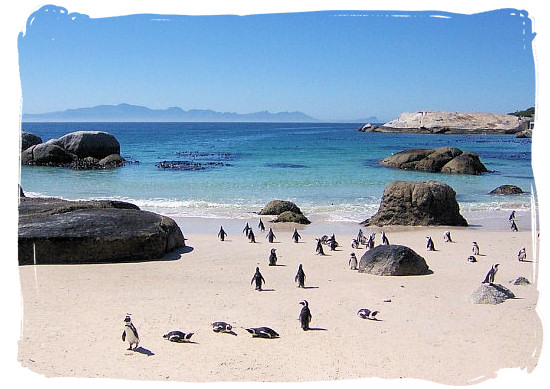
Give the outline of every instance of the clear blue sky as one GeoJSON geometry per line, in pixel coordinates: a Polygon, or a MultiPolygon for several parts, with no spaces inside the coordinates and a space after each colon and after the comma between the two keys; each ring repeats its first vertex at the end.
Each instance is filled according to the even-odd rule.
{"type": "Polygon", "coordinates": [[[245,113],[260,111],[300,111],[322,120],[359,119],[375,116],[384,121],[392,119],[403,111],[442,110],[473,112],[509,112],[535,105],[535,67],[532,46],[533,35],[531,21],[525,12],[510,9],[467,15],[432,12],[362,11],[296,13],[237,16],[138,15],[98,18],[77,14],[78,10],[48,6],[30,15],[25,32],[19,36],[19,63],[23,101],[23,113],[40,113],[105,104],[129,103],[159,109],[177,106],[186,109],[207,109],[245,113]]]}

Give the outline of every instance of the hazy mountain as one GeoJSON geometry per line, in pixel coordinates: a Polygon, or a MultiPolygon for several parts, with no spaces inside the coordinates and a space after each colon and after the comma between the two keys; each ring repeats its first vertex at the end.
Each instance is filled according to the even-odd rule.
{"type": "Polygon", "coordinates": [[[117,105],[102,105],[86,108],[70,109],[63,111],[38,114],[22,114],[22,120],[28,122],[113,122],[120,121],[153,122],[157,121],[161,122],[315,122],[319,120],[300,112],[281,112],[273,113],[266,111],[244,114],[240,114],[232,112],[219,112],[211,110],[202,110],[198,109],[184,110],[178,107],[172,107],[165,109],[152,109],[142,106],[125,104],[117,105]]]}

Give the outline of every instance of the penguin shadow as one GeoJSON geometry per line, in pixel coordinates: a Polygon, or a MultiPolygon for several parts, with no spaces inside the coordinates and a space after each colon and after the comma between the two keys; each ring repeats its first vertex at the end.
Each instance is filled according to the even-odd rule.
{"type": "Polygon", "coordinates": [[[288,265],[282,264],[276,264],[274,265],[269,265],[267,266],[274,267],[285,267],[288,265]]]}
{"type": "Polygon", "coordinates": [[[304,287],[299,287],[297,288],[306,289],[317,289],[320,287],[316,286],[302,286],[304,287]]]}
{"type": "Polygon", "coordinates": [[[133,349],[133,351],[144,355],[150,356],[155,355],[153,352],[141,346],[137,347],[138,348],[133,349]]]}
{"type": "Polygon", "coordinates": [[[533,263],[533,261],[531,260],[523,260],[518,262],[522,262],[533,263]]]}
{"type": "Polygon", "coordinates": [[[271,292],[276,290],[274,289],[262,289],[257,291],[261,292],[271,292]]]}
{"type": "Polygon", "coordinates": [[[309,330],[307,331],[327,331],[327,329],[326,328],[316,327],[311,327],[307,329],[309,330]]]}
{"type": "Polygon", "coordinates": [[[230,331],[226,331],[220,332],[224,334],[229,334],[235,336],[239,335],[232,330],[230,331]]]}

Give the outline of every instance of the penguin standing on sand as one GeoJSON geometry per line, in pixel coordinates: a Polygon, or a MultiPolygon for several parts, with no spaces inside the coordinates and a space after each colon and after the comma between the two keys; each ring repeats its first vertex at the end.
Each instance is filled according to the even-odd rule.
{"type": "Polygon", "coordinates": [[[337,242],[334,234],[333,233],[331,237],[328,241],[329,245],[331,251],[335,251],[337,246],[339,246],[337,242]]]}
{"type": "Polygon", "coordinates": [[[245,228],[243,230],[243,234],[244,232],[245,236],[248,236],[250,229],[251,231],[251,226],[250,228],[248,223],[247,221],[245,228]]]}
{"type": "Polygon", "coordinates": [[[272,228],[270,228],[267,235],[266,236],[267,240],[268,238],[269,243],[273,243],[275,238],[276,238],[273,232],[272,228]]]}
{"type": "Polygon", "coordinates": [[[352,251],[350,258],[348,262],[348,266],[349,265],[351,270],[357,270],[358,262],[356,255],[352,251]]]}
{"type": "Polygon", "coordinates": [[[427,239],[426,246],[428,251],[435,251],[435,249],[433,241],[430,236],[427,236],[426,239],[427,239]]]}
{"type": "Polygon", "coordinates": [[[518,253],[518,261],[525,261],[526,257],[526,251],[525,247],[522,247],[518,253]]]}
{"type": "Polygon", "coordinates": [[[452,242],[450,231],[445,231],[444,234],[444,238],[443,236],[444,242],[452,242]]]}
{"type": "Polygon", "coordinates": [[[382,244],[385,245],[390,245],[389,240],[386,235],[384,231],[383,230],[381,234],[382,244]]]}
{"type": "Polygon", "coordinates": [[[300,288],[304,288],[305,286],[305,279],[306,277],[302,267],[302,264],[299,264],[299,267],[297,273],[295,277],[295,282],[298,282],[298,287],[300,288]]]}
{"type": "Polygon", "coordinates": [[[255,282],[256,286],[255,285],[255,290],[261,291],[262,289],[262,283],[265,283],[265,279],[264,279],[259,270],[259,267],[256,267],[256,270],[254,276],[252,277],[251,284],[255,282]]]}
{"type": "Polygon", "coordinates": [[[362,229],[359,229],[357,237],[357,242],[362,243],[364,239],[364,235],[362,229]]]}
{"type": "Polygon", "coordinates": [[[370,235],[366,243],[366,245],[367,249],[371,249],[375,247],[374,239],[373,235],[370,235]]]}
{"type": "Polygon", "coordinates": [[[472,249],[473,255],[479,255],[479,247],[477,243],[477,242],[474,241],[473,244],[472,249]]]}
{"type": "Polygon", "coordinates": [[[359,241],[358,243],[357,239],[352,239],[351,246],[352,248],[357,249],[359,248],[359,241]]]}
{"type": "Polygon", "coordinates": [[[322,240],[318,238],[316,238],[317,243],[316,246],[316,254],[319,255],[325,255],[322,245],[322,240]]]}
{"type": "Polygon", "coordinates": [[[262,222],[261,217],[259,221],[258,227],[262,232],[265,231],[265,227],[263,221],[262,222]]]}
{"type": "Polygon", "coordinates": [[[250,229],[247,238],[248,236],[248,238],[251,244],[252,243],[256,243],[255,238],[255,236],[252,229],[250,229]]]}
{"type": "Polygon", "coordinates": [[[272,248],[270,253],[269,260],[269,266],[276,266],[277,259],[276,252],[275,254],[276,249],[274,248],[272,248]]]}
{"type": "Polygon", "coordinates": [[[511,224],[510,227],[512,231],[517,232],[518,230],[518,228],[515,222],[515,220],[511,220],[511,224]]]}
{"type": "Polygon", "coordinates": [[[513,210],[510,215],[509,217],[509,221],[511,221],[515,220],[515,210],[513,210]]]}
{"type": "Polygon", "coordinates": [[[496,273],[497,273],[499,264],[498,263],[493,265],[487,274],[485,278],[482,282],[482,284],[486,284],[487,282],[490,286],[491,285],[493,284],[496,273]]]}
{"type": "Polygon", "coordinates": [[[309,327],[312,317],[308,304],[307,300],[302,300],[299,304],[303,305],[303,307],[299,315],[299,319],[301,324],[301,328],[305,331],[310,329],[310,327],[309,327]]]}
{"type": "Polygon", "coordinates": [[[298,243],[299,239],[301,239],[301,237],[296,228],[294,228],[294,232],[293,233],[292,238],[294,242],[294,243],[298,243]]]}
{"type": "Polygon", "coordinates": [[[124,320],[125,325],[124,330],[122,334],[122,341],[128,341],[129,345],[129,346],[128,350],[133,350],[135,351],[138,346],[139,342],[139,338],[137,330],[131,321],[131,319],[129,315],[127,315],[124,320]],[[135,345],[133,349],[132,349],[132,345],[135,345]]]}
{"type": "Polygon", "coordinates": [[[224,241],[226,236],[227,236],[226,232],[224,230],[222,225],[220,228],[220,230],[217,236],[219,237],[221,241],[224,241]]]}

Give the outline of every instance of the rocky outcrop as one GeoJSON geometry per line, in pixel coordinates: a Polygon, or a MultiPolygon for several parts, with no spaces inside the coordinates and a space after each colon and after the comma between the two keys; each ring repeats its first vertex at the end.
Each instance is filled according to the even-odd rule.
{"type": "Polygon", "coordinates": [[[400,114],[398,118],[384,124],[375,130],[379,132],[410,132],[444,134],[514,134],[525,129],[528,125],[528,120],[517,116],[505,114],[483,113],[465,113],[441,111],[420,111],[416,112],[407,112],[400,114]]]}
{"type": "Polygon", "coordinates": [[[517,132],[515,135],[516,138],[532,138],[532,130],[522,130],[524,131],[517,132]]]}
{"type": "Polygon", "coordinates": [[[417,182],[413,181],[395,181],[387,185],[384,191],[379,209],[375,215],[361,223],[364,226],[409,225],[421,225],[425,226],[434,225],[467,226],[467,222],[460,213],[455,191],[447,184],[436,181],[417,182]]]}
{"type": "Polygon", "coordinates": [[[476,175],[489,171],[481,162],[476,154],[465,152],[457,148],[451,147],[446,148],[426,149],[418,149],[406,150],[385,158],[379,164],[389,167],[407,170],[419,170],[431,172],[439,172],[451,174],[471,174],[476,175]]]}
{"type": "Polygon", "coordinates": [[[488,304],[495,305],[503,302],[507,299],[514,298],[515,296],[510,290],[503,286],[499,284],[481,284],[473,293],[470,299],[472,303],[477,304],[488,304]]]}
{"type": "Polygon", "coordinates": [[[397,276],[424,275],[429,273],[429,268],[424,258],[408,247],[399,245],[379,245],[368,251],[361,257],[358,270],[361,273],[367,273],[382,276],[397,276]]]}
{"type": "Polygon", "coordinates": [[[19,265],[33,264],[35,251],[37,264],[65,264],[88,263],[126,262],[150,260],[162,258],[166,254],[185,245],[182,233],[175,221],[167,217],[150,212],[141,210],[133,204],[116,201],[69,201],[53,198],[36,198],[20,197],[19,214],[18,251],[19,265]]]}
{"type": "Polygon", "coordinates": [[[23,131],[22,130],[21,137],[21,151],[23,151],[32,146],[35,145],[39,144],[43,142],[42,139],[38,136],[29,132],[23,131]]]}
{"type": "Polygon", "coordinates": [[[101,169],[121,166],[125,160],[120,156],[120,145],[114,136],[105,132],[93,131],[77,131],[43,143],[32,145],[21,152],[21,163],[25,165],[56,166],[70,167],[76,169],[101,169]]]}
{"type": "Polygon", "coordinates": [[[489,194],[498,195],[513,195],[522,194],[524,193],[522,189],[516,186],[505,184],[507,185],[502,185],[489,192],[489,194]]]}
{"type": "Polygon", "coordinates": [[[272,222],[292,222],[302,224],[310,224],[310,222],[303,214],[299,207],[294,203],[289,201],[277,200],[273,200],[268,203],[259,213],[259,215],[272,215],[279,216],[272,222]]]}

